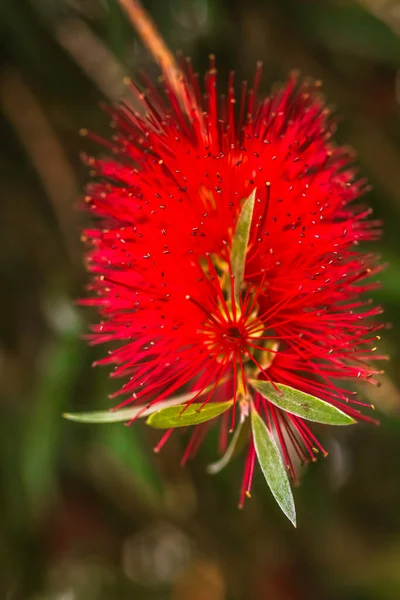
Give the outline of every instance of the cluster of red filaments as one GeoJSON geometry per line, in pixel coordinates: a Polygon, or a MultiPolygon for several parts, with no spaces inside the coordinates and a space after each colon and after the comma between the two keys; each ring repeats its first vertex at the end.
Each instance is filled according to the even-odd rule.
{"type": "MultiPolygon", "coordinates": [[[[222,453],[238,418],[249,375],[294,387],[325,400],[356,419],[373,420],[359,412],[363,404],[339,382],[367,380],[376,383],[371,361],[379,327],[373,320],[380,312],[365,295],[377,285],[365,280],[379,271],[374,255],[359,253],[357,244],[379,237],[380,222],[368,220],[371,210],[355,202],[367,189],[365,181],[357,178],[348,150],[331,143],[335,125],[318,92],[319,84],[300,80],[296,74],[267,98],[257,100],[261,71],[259,64],[252,89],[243,84],[240,101],[236,104],[232,73],[227,94],[218,101],[214,58],[206,75],[204,95],[188,61],[182,83],[185,102],[166,81],[163,96],[146,79],[144,93],[131,83],[132,104],[109,109],[116,133],[110,143],[91,136],[114,153],[112,158],[85,158],[98,178],[88,189],[86,203],[97,223],[85,232],[94,296],[84,302],[97,307],[103,317],[90,336],[92,343],[113,342],[114,348],[100,363],[114,366],[113,377],[125,377],[125,384],[113,396],[126,395],[118,408],[133,403],[150,407],[188,389],[194,392],[191,402],[202,403],[234,399],[232,410],[220,418],[222,453]],[[229,303],[234,294],[229,262],[233,236],[243,203],[255,189],[256,195],[243,281],[238,302],[229,303]]],[[[286,466],[295,479],[296,463],[314,460],[317,450],[326,453],[304,420],[281,410],[256,392],[253,403],[279,441],[286,466]]],[[[254,445],[250,436],[240,503],[250,490],[255,458],[254,445]]],[[[210,424],[206,423],[195,427],[183,457],[183,463],[195,454],[210,424]]],[[[165,433],[157,449],[170,437],[172,430],[165,433]]]]}

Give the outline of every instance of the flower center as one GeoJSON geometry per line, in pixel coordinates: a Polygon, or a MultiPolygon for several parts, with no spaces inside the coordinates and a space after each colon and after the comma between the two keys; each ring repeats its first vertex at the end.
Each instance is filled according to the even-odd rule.
{"type": "Polygon", "coordinates": [[[255,287],[253,291],[251,284],[246,282],[240,291],[239,298],[232,300],[232,280],[229,274],[228,263],[220,258],[212,258],[203,267],[212,283],[215,294],[214,308],[209,312],[201,330],[205,338],[205,344],[209,353],[217,357],[218,362],[234,361],[241,364],[251,362],[254,368],[264,350],[264,340],[260,339],[265,335],[266,326],[258,316],[259,309],[258,298],[261,290],[255,287]]]}
{"type": "Polygon", "coordinates": [[[235,326],[230,326],[228,327],[226,333],[222,335],[225,336],[227,340],[233,343],[237,340],[242,340],[242,332],[238,326],[234,325],[235,326]]]}

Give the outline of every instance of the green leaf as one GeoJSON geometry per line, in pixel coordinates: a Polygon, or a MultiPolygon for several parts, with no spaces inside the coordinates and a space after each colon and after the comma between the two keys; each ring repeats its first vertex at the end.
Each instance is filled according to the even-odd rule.
{"type": "Polygon", "coordinates": [[[61,451],[61,422],[59,416],[62,409],[74,394],[77,379],[83,365],[87,359],[85,346],[82,342],[80,330],[70,329],[59,334],[57,338],[44,347],[40,355],[39,376],[36,388],[35,396],[32,400],[27,421],[24,427],[25,433],[21,450],[22,456],[22,477],[25,488],[25,495],[29,501],[30,508],[38,516],[44,513],[57,492],[57,467],[61,451]]]}
{"type": "Polygon", "coordinates": [[[268,485],[273,495],[284,513],[296,528],[296,515],[293,495],[291,489],[287,472],[279,450],[273,437],[263,420],[252,405],[251,414],[251,418],[253,437],[256,453],[259,463],[268,485]]]}
{"type": "Polygon", "coordinates": [[[362,4],[374,14],[370,14],[355,3],[322,3],[302,4],[300,9],[295,11],[295,18],[307,39],[319,44],[338,56],[362,57],[363,59],[398,67],[400,56],[400,49],[399,36],[387,26],[389,22],[395,23],[394,10],[395,3],[393,1],[393,17],[387,2],[379,2],[375,0],[364,0],[362,4]]]}
{"type": "Polygon", "coordinates": [[[246,199],[238,219],[232,244],[231,257],[232,276],[234,277],[234,293],[235,297],[232,302],[235,300],[239,305],[240,296],[240,292],[243,284],[247,252],[251,226],[254,209],[256,189],[254,189],[250,196],[246,199]]]}
{"type": "MultiPolygon", "coordinates": [[[[154,404],[148,408],[143,405],[118,410],[94,411],[78,413],[63,413],[63,417],[74,422],[102,424],[103,423],[126,422],[138,417],[139,413],[141,418],[146,417],[165,408],[177,405],[182,405],[189,401],[197,395],[199,395],[199,391],[193,391],[188,393],[182,394],[154,404]]],[[[213,386],[208,386],[202,391],[200,395],[204,394],[211,390],[213,386]]],[[[227,379],[222,379],[219,384],[223,383],[227,379]]]]}
{"type": "Polygon", "coordinates": [[[208,474],[216,474],[226,467],[235,455],[236,455],[240,452],[248,438],[249,430],[248,418],[245,418],[240,421],[238,426],[234,432],[227,449],[223,456],[217,461],[208,465],[207,470],[208,474]]]}
{"type": "Polygon", "coordinates": [[[308,420],[320,423],[332,425],[347,425],[354,424],[356,421],[336,407],[316,397],[283,384],[275,383],[274,385],[278,388],[279,393],[270,382],[252,379],[249,382],[263,397],[283,410],[308,420]]]}
{"type": "Polygon", "coordinates": [[[164,429],[194,425],[206,422],[218,416],[230,408],[233,404],[233,400],[227,402],[209,403],[205,404],[201,409],[201,403],[194,403],[188,406],[186,405],[171,406],[158,411],[148,417],[146,423],[152,427],[157,428],[164,429]]]}

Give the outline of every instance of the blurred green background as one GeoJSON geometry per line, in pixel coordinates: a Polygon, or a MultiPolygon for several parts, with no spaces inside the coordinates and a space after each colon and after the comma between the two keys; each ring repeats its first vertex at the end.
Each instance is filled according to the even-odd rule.
{"type": "Polygon", "coordinates": [[[204,466],[214,458],[216,441],[211,435],[193,463],[181,470],[179,463],[183,440],[176,434],[158,457],[151,451],[159,436],[139,423],[129,428],[122,425],[84,426],[61,420],[62,411],[106,408],[111,387],[106,371],[89,367],[106,349],[88,349],[81,338],[94,315],[74,306],[87,278],[82,265],[80,231],[86,217],[75,208],[89,174],[80,162],[80,151],[97,152],[95,145],[77,134],[83,126],[108,136],[108,120],[98,106],[103,97],[114,100],[126,94],[122,76],[144,69],[156,78],[158,71],[114,0],[0,0],[1,69],[0,74],[0,278],[2,286],[0,321],[0,454],[1,476],[0,521],[0,599],[14,600],[400,600],[400,484],[398,460],[400,452],[400,353],[397,339],[400,320],[400,2],[392,0],[151,0],[144,2],[170,46],[192,56],[196,69],[204,72],[210,51],[217,54],[221,90],[232,67],[240,78],[251,78],[256,60],[264,61],[263,91],[294,68],[323,81],[325,94],[341,115],[338,139],[357,148],[360,168],[374,187],[367,200],[385,221],[385,235],[376,249],[390,265],[382,276],[383,288],[373,294],[376,301],[385,305],[387,321],[393,325],[384,334],[380,349],[392,355],[380,388],[363,388],[362,393],[376,405],[381,427],[362,425],[344,431],[320,432],[331,455],[303,472],[302,485],[295,490],[299,527],[296,532],[279,511],[258,473],[252,498],[241,512],[237,508],[242,462],[238,459],[217,477],[207,476],[204,466]]]}

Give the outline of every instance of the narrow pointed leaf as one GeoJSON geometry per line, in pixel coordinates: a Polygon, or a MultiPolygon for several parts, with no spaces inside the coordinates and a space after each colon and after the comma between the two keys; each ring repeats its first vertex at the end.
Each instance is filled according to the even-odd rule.
{"type": "Polygon", "coordinates": [[[233,400],[227,402],[209,403],[205,404],[201,409],[201,403],[194,403],[186,407],[186,405],[171,406],[158,411],[148,417],[146,424],[154,428],[165,429],[195,425],[206,422],[222,414],[232,406],[233,400]]]}
{"type": "Polygon", "coordinates": [[[229,464],[233,457],[237,455],[243,447],[248,438],[249,432],[249,427],[248,418],[240,421],[223,456],[217,461],[208,465],[207,470],[208,474],[216,474],[218,473],[229,464]]]}
{"type": "Polygon", "coordinates": [[[251,418],[253,437],[256,453],[259,463],[268,485],[273,495],[284,513],[296,528],[296,515],[293,495],[290,485],[287,471],[278,448],[274,439],[264,422],[252,405],[251,418]]]}
{"type": "MultiPolygon", "coordinates": [[[[199,391],[194,391],[172,397],[160,402],[154,404],[148,408],[143,405],[117,410],[95,411],[76,413],[63,413],[63,418],[76,422],[98,424],[120,422],[126,422],[138,417],[142,418],[146,417],[167,407],[179,405],[183,405],[197,395],[202,395],[210,391],[215,385],[208,386],[199,394],[199,391]]],[[[219,383],[219,386],[227,380],[224,377],[219,383]]]]}
{"type": "Polygon", "coordinates": [[[332,425],[347,425],[354,424],[356,421],[336,407],[316,397],[283,384],[275,383],[279,393],[270,382],[257,380],[250,380],[251,385],[265,398],[283,410],[305,419],[311,421],[332,425]]]}
{"type": "Polygon", "coordinates": [[[72,421],[84,423],[95,423],[100,424],[104,423],[125,422],[136,418],[140,413],[140,417],[146,417],[167,407],[181,405],[193,398],[199,392],[192,392],[180,395],[155,404],[148,408],[141,406],[130,407],[125,409],[116,410],[96,411],[77,413],[65,413],[61,416],[72,421]]]}
{"type": "Polygon", "coordinates": [[[240,291],[242,287],[244,278],[245,266],[251,226],[254,209],[256,189],[254,189],[250,196],[246,200],[243,206],[237,222],[235,233],[233,239],[231,254],[231,260],[232,274],[234,278],[234,289],[235,298],[231,300],[239,304],[240,296],[240,291]]]}

